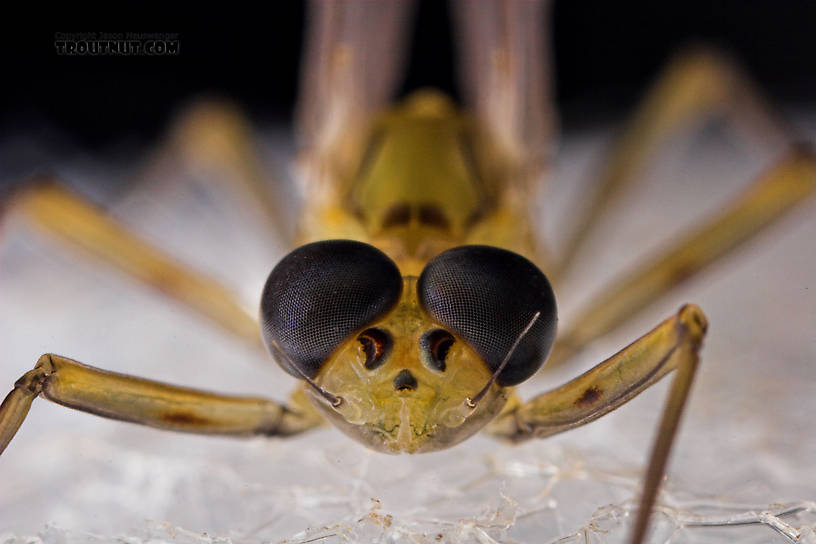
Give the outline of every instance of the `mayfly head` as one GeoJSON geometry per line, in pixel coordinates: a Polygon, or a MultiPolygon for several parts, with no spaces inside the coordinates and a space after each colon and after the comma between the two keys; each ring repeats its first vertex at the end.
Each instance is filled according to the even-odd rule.
{"type": "Polygon", "coordinates": [[[287,372],[305,381],[317,407],[340,429],[373,449],[390,453],[431,451],[451,446],[474,434],[500,412],[508,398],[509,388],[531,377],[545,361],[553,342],[556,325],[555,297],[545,276],[529,260],[509,251],[487,246],[462,246],[443,252],[429,262],[420,276],[402,276],[397,265],[381,251],[364,243],[347,240],[329,240],[300,247],[285,257],[271,273],[262,296],[261,315],[264,338],[269,350],[287,372]]]}

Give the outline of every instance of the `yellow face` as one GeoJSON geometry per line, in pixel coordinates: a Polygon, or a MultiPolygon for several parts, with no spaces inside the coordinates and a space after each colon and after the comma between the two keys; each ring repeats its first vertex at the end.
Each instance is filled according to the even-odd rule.
{"type": "Polygon", "coordinates": [[[509,388],[493,384],[485,397],[472,410],[465,401],[473,397],[489,382],[492,372],[476,352],[452,333],[431,320],[418,304],[416,292],[416,277],[404,278],[405,283],[399,303],[387,316],[354,336],[340,346],[323,365],[315,380],[320,387],[343,399],[335,409],[306,386],[317,406],[330,421],[353,438],[376,450],[388,453],[417,453],[443,449],[464,440],[479,430],[501,411],[507,399],[509,388]]]}

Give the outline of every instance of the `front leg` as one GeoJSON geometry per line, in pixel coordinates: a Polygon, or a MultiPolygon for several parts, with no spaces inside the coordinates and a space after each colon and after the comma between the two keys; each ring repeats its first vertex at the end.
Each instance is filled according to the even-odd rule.
{"type": "Polygon", "coordinates": [[[699,352],[707,326],[706,317],[696,305],[686,305],[674,316],[666,320],[654,329],[610,358],[559,388],[543,394],[504,413],[488,427],[488,432],[513,441],[548,436],[586,424],[621,406],[673,370],[677,370],[662,417],[652,451],[632,540],[634,544],[642,543],[660,482],[663,476],[671,447],[699,360],[699,352]]]}
{"type": "Polygon", "coordinates": [[[104,417],[180,432],[240,436],[260,435],[273,436],[285,436],[299,433],[319,425],[323,418],[301,398],[293,395],[293,405],[289,407],[267,399],[220,395],[148,380],[98,369],[58,355],[43,354],[33,369],[22,376],[0,406],[0,455],[4,450],[25,418],[34,399],[39,395],[58,404],[104,417]]]}

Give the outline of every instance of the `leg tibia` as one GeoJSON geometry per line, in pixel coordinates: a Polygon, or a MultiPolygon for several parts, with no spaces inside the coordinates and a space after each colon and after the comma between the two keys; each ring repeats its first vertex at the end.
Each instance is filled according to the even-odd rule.
{"type": "Polygon", "coordinates": [[[16,433],[28,413],[33,401],[41,391],[41,385],[43,376],[39,361],[37,367],[27,373],[16,382],[13,390],[9,393],[0,406],[0,455],[6,447],[16,433]]]}

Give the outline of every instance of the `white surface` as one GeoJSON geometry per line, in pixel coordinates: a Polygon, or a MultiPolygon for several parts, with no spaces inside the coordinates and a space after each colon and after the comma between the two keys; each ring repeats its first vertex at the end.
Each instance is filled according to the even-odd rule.
{"type": "MultiPolygon", "coordinates": [[[[415,542],[624,542],[640,476],[666,390],[665,382],[590,426],[516,448],[478,436],[447,452],[395,457],[369,452],[330,427],[290,440],[235,440],[179,435],[101,419],[39,400],[0,462],[0,542],[373,542],[405,540],[415,542]]],[[[795,542],[769,527],[799,535],[799,542],[815,542],[816,480],[816,400],[816,209],[811,201],[718,265],[672,293],[613,336],[595,343],[567,371],[541,375],[520,387],[525,398],[561,382],[616,351],[688,301],[701,305],[711,321],[700,374],[679,436],[651,542],[795,542]],[[724,529],[680,528],[696,514],[721,522],[738,515],[765,523],[724,529]],[[761,511],[781,512],[783,502],[811,510],[795,516],[769,517],[761,511]]],[[[0,247],[0,385],[5,390],[45,352],[57,352],[103,368],[206,389],[284,398],[294,382],[262,354],[249,349],[190,313],[131,282],[11,223],[0,247]]],[[[563,321],[568,319],[597,287],[698,217],[715,211],[771,159],[728,133],[673,141],[626,200],[582,255],[576,277],[557,291],[563,321]]],[[[163,173],[114,203],[117,211],[150,238],[234,286],[254,308],[262,281],[281,253],[236,210],[220,210],[185,182],[184,173],[163,173]]],[[[567,136],[550,194],[543,197],[544,229],[554,232],[570,198],[581,198],[581,185],[607,139],[605,132],[567,136]]],[[[75,179],[83,175],[82,164],[65,171],[75,179]]]]}

